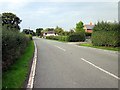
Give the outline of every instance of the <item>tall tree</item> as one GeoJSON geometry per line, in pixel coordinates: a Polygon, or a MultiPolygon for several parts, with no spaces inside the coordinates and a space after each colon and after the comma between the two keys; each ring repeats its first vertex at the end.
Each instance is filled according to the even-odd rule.
{"type": "Polygon", "coordinates": [[[56,25],[55,32],[56,33],[59,35],[62,35],[64,32],[65,31],[61,28],[57,26],[56,25]]]}
{"type": "Polygon", "coordinates": [[[27,29],[23,29],[22,33],[23,32],[25,34],[32,34],[30,35],[35,36],[35,32],[33,30],[27,29]]]}
{"type": "Polygon", "coordinates": [[[77,23],[76,26],[75,31],[78,32],[84,32],[83,26],[84,28],[84,26],[82,21],[81,21],[77,23]]]}
{"type": "Polygon", "coordinates": [[[37,28],[36,30],[36,34],[37,36],[41,36],[41,30],[42,32],[43,28],[37,28]]]}
{"type": "Polygon", "coordinates": [[[21,19],[14,14],[12,13],[2,13],[2,26],[7,28],[8,30],[12,29],[16,30],[20,30],[20,26],[19,25],[22,20],[19,20],[21,19]]]}
{"type": "Polygon", "coordinates": [[[74,32],[74,30],[72,29],[70,29],[69,34],[73,34],[74,32]]]}
{"type": "Polygon", "coordinates": [[[30,30],[28,29],[23,29],[23,31],[22,32],[26,34],[30,34],[30,30]]]}

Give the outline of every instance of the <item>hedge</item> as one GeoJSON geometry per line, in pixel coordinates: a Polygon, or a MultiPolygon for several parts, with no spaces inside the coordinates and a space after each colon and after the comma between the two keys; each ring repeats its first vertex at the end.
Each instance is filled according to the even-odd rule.
{"type": "Polygon", "coordinates": [[[120,31],[120,24],[114,23],[100,22],[102,23],[98,22],[97,26],[96,24],[93,30],[92,36],[91,40],[92,38],[92,41],[93,45],[98,46],[111,46],[116,47],[120,46],[120,42],[119,37],[120,39],[120,33],[119,35],[120,31]]]}
{"type": "Polygon", "coordinates": [[[85,31],[85,35],[86,37],[91,36],[92,33],[86,32],[85,31]]]}
{"type": "Polygon", "coordinates": [[[2,67],[3,71],[8,69],[9,66],[13,64],[18,57],[23,53],[25,48],[26,48],[27,45],[30,40],[30,37],[29,36],[25,36],[25,35],[19,32],[15,32],[11,30],[2,30],[2,67]]]}
{"type": "Polygon", "coordinates": [[[85,34],[81,32],[82,33],[74,33],[68,36],[47,36],[46,39],[49,39],[63,41],[72,42],[85,41],[85,34]]]}
{"type": "Polygon", "coordinates": [[[68,36],[47,36],[46,39],[49,39],[62,41],[68,41],[68,36]]]}
{"type": "Polygon", "coordinates": [[[76,42],[81,41],[85,41],[85,36],[84,32],[79,32],[81,33],[74,33],[70,35],[69,34],[68,41],[71,42],[76,42]]]}

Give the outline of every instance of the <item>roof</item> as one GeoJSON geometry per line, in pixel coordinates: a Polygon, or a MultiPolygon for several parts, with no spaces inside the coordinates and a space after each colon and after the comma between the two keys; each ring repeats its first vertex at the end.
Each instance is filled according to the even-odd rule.
{"type": "Polygon", "coordinates": [[[95,25],[86,25],[84,26],[88,29],[93,29],[95,25]]]}
{"type": "Polygon", "coordinates": [[[43,33],[51,34],[54,34],[56,32],[52,31],[47,31],[43,33]]]}

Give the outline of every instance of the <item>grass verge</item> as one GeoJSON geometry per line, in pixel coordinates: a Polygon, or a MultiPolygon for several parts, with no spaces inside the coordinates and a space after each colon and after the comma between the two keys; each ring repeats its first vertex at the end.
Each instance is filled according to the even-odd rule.
{"type": "Polygon", "coordinates": [[[93,46],[92,44],[88,43],[82,43],[84,44],[80,44],[80,46],[84,46],[89,47],[101,49],[114,51],[119,51],[120,49],[120,48],[116,47],[111,47],[99,46],[93,46]]]}
{"type": "Polygon", "coordinates": [[[21,56],[20,57],[20,58],[16,60],[16,61],[7,71],[2,74],[2,88],[22,88],[27,76],[29,72],[29,68],[30,64],[29,66],[31,60],[33,56],[34,50],[34,45],[33,41],[30,41],[30,42],[26,49],[25,50],[24,54],[21,56]]]}

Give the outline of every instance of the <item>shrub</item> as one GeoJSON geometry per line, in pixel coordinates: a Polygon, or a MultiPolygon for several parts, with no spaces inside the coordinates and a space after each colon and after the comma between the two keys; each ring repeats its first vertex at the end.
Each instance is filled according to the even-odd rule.
{"type": "Polygon", "coordinates": [[[31,40],[32,40],[32,35],[25,35],[31,40]]]}
{"type": "Polygon", "coordinates": [[[47,36],[46,39],[49,39],[62,41],[68,41],[68,36],[47,36]]]}
{"type": "Polygon", "coordinates": [[[93,45],[98,46],[112,46],[117,47],[115,46],[120,46],[120,42],[119,37],[120,39],[120,33],[119,35],[120,31],[119,28],[120,30],[120,24],[114,23],[100,22],[102,23],[98,22],[97,26],[96,24],[93,30],[92,37],[92,41],[93,45]]]}
{"type": "Polygon", "coordinates": [[[85,36],[84,32],[79,32],[81,33],[75,33],[68,36],[68,41],[72,42],[85,41],[85,36]]]}
{"type": "Polygon", "coordinates": [[[68,36],[47,36],[46,39],[50,39],[54,40],[65,41],[74,42],[81,41],[85,41],[85,36],[84,32],[80,32],[78,33],[74,33],[68,36]]]}
{"type": "Polygon", "coordinates": [[[92,33],[86,32],[85,31],[85,36],[91,36],[92,33]]]}
{"type": "Polygon", "coordinates": [[[2,68],[3,70],[7,70],[9,66],[13,63],[14,63],[15,60],[23,53],[25,48],[30,40],[28,37],[23,34],[18,32],[14,32],[11,30],[2,30],[2,68]]]}

